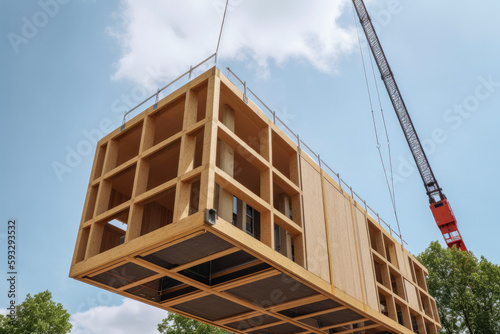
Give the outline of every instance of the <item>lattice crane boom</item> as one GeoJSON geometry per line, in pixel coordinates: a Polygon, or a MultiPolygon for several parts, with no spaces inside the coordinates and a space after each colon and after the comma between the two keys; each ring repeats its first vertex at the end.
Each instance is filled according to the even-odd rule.
{"type": "Polygon", "coordinates": [[[436,222],[449,248],[454,245],[463,251],[467,251],[466,247],[459,232],[456,219],[449,203],[442,191],[433,173],[407,109],[393,74],[365,6],[363,0],[352,0],[365,35],[389,96],[420,174],[424,184],[430,203],[430,207],[436,222]]]}

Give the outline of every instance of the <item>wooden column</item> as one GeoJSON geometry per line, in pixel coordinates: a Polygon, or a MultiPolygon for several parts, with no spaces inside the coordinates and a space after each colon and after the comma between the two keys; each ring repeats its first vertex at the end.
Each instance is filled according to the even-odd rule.
{"type": "Polygon", "coordinates": [[[125,237],[125,243],[138,237],[141,235],[143,216],[144,208],[142,205],[132,204],[130,209],[126,232],[125,237]]]}
{"type": "MultiPolygon", "coordinates": [[[[281,248],[280,253],[288,258],[292,259],[292,238],[289,232],[285,228],[280,228],[280,238],[281,248]]],[[[287,194],[283,193],[279,195],[279,199],[278,208],[287,218],[290,218],[290,212],[291,202],[290,198],[287,194]]]]}
{"type": "Polygon", "coordinates": [[[89,238],[87,247],[85,255],[85,259],[87,259],[100,253],[100,252],[104,230],[104,224],[100,223],[93,223],[90,228],[89,238]]]}
{"type": "Polygon", "coordinates": [[[417,320],[417,326],[419,333],[426,333],[425,326],[425,324],[424,319],[422,315],[415,315],[415,316],[417,320]]]}
{"type": "Polygon", "coordinates": [[[203,143],[203,148],[202,165],[205,168],[201,175],[200,190],[199,209],[202,211],[215,208],[215,188],[215,174],[214,170],[216,162],[217,140],[217,123],[219,110],[220,88],[220,79],[218,75],[212,77],[208,80],[206,110],[206,117],[208,121],[205,125],[203,143]]]}
{"type": "MultiPolygon", "coordinates": [[[[220,168],[225,172],[232,177],[234,176],[234,149],[225,143],[220,141],[218,145],[220,168]]],[[[229,192],[221,187],[219,191],[218,208],[218,216],[227,221],[232,222],[233,206],[233,195],[229,192]]],[[[235,125],[234,110],[227,104],[224,106],[222,123],[234,132],[235,125]]]]}
{"type": "Polygon", "coordinates": [[[139,146],[139,158],[137,163],[132,191],[132,201],[129,214],[125,239],[125,243],[138,237],[141,235],[142,226],[144,209],[143,205],[140,205],[133,203],[135,197],[146,191],[149,172],[149,161],[142,158],[142,153],[153,145],[154,131],[154,119],[151,115],[144,118],[142,133],[139,146]]]}
{"type": "Polygon", "coordinates": [[[405,305],[400,305],[401,310],[403,317],[404,326],[409,329],[412,330],[412,325],[410,313],[408,307],[405,305]]]}
{"type": "Polygon", "coordinates": [[[189,204],[191,196],[191,184],[180,180],[180,177],[193,169],[194,163],[196,144],[196,138],[191,134],[185,133],[192,125],[196,123],[198,101],[197,94],[192,89],[187,91],[184,109],[183,124],[183,128],[184,134],[181,139],[180,156],[178,167],[178,181],[176,187],[175,202],[174,206],[173,221],[175,222],[189,215],[189,204]]]}
{"type": "MultiPolygon", "coordinates": [[[[273,204],[273,184],[271,162],[272,162],[271,141],[272,132],[271,127],[267,126],[260,130],[259,136],[260,142],[260,153],[264,159],[268,162],[267,168],[260,173],[260,190],[261,198],[271,205],[272,208],[273,204]]],[[[271,212],[261,212],[260,218],[261,236],[261,241],[274,250],[275,246],[274,237],[274,217],[271,210],[271,212]]]]}
{"type": "Polygon", "coordinates": [[[237,199],[236,204],[237,218],[236,227],[244,231],[246,231],[246,203],[239,199],[237,199]]]}

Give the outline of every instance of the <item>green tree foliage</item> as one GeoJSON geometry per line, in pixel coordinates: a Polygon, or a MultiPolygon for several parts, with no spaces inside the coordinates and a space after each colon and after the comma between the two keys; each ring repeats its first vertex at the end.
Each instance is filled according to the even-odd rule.
{"type": "Polygon", "coordinates": [[[479,259],[471,253],[463,252],[455,248],[451,249],[441,247],[436,240],[422,253],[417,257],[422,264],[428,268],[429,272],[427,283],[430,294],[435,297],[442,326],[441,333],[448,333],[493,334],[500,333],[500,267],[490,262],[483,257],[479,259]]]}
{"type": "Polygon", "coordinates": [[[208,325],[174,313],[169,313],[167,318],[163,319],[162,323],[158,324],[158,331],[162,334],[182,334],[186,333],[195,334],[224,334],[229,333],[226,331],[213,326],[208,325]]]}
{"type": "Polygon", "coordinates": [[[32,298],[29,293],[24,301],[16,307],[16,319],[12,324],[10,316],[0,316],[0,334],[8,333],[9,334],[24,334],[28,333],[35,334],[57,334],[70,333],[72,326],[69,321],[70,315],[63,307],[60,303],[55,303],[52,299],[52,295],[48,290],[37,294],[32,298]]]}

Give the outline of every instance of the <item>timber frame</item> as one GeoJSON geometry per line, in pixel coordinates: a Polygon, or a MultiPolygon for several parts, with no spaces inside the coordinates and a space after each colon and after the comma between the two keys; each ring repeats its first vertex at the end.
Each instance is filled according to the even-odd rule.
{"type": "Polygon", "coordinates": [[[428,294],[425,278],[427,270],[384,229],[250,100],[214,67],[191,81],[126,123],[124,130],[117,129],[98,142],[69,277],[142,302],[238,333],[405,333],[436,334],[440,326],[435,300],[428,294]]]}

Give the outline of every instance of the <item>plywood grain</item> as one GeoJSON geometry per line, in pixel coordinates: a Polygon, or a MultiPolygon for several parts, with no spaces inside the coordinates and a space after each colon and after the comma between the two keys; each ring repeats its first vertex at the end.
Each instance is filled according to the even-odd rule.
{"type": "Polygon", "coordinates": [[[418,300],[417,289],[411,282],[406,279],[404,279],[404,284],[406,292],[407,298],[407,300],[410,306],[411,307],[415,310],[420,311],[420,308],[418,300]]]}
{"type": "Polygon", "coordinates": [[[301,172],[303,188],[304,224],[308,270],[327,281],[330,282],[330,275],[328,255],[325,222],[321,184],[321,178],[320,173],[301,157],[301,172]]]}
{"type": "Polygon", "coordinates": [[[371,307],[378,310],[379,304],[377,295],[376,282],[373,269],[373,262],[371,254],[366,218],[365,214],[358,208],[354,207],[355,224],[357,235],[357,241],[361,270],[361,280],[364,284],[365,302],[371,307]]]}
{"type": "Polygon", "coordinates": [[[324,178],[324,185],[326,209],[329,226],[329,237],[331,256],[331,263],[333,271],[333,283],[336,289],[340,289],[349,295],[361,301],[363,300],[363,296],[360,279],[360,274],[357,262],[356,244],[349,200],[324,178]]]}

